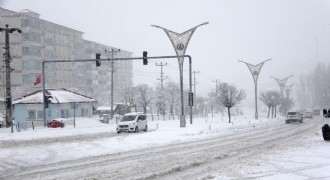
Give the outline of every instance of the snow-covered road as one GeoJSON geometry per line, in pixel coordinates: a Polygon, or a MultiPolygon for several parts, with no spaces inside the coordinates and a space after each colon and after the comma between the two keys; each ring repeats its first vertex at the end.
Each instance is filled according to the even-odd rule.
{"type": "Polygon", "coordinates": [[[104,133],[95,137],[91,136],[83,141],[76,141],[74,137],[66,142],[53,142],[42,145],[39,140],[29,141],[29,146],[23,149],[14,144],[7,144],[1,153],[6,153],[6,156],[2,156],[2,160],[0,166],[2,170],[0,176],[3,179],[121,179],[190,179],[223,177],[246,178],[254,178],[252,174],[242,172],[249,166],[254,165],[261,156],[267,154],[285,149],[298,147],[302,144],[304,139],[317,131],[320,126],[319,121],[315,119],[310,119],[301,124],[292,124],[288,125],[281,121],[275,121],[255,126],[248,126],[240,128],[236,128],[233,133],[218,134],[207,138],[199,138],[175,142],[166,143],[162,145],[141,147],[131,150],[126,151],[119,148],[117,151],[113,150],[109,153],[103,153],[105,149],[109,148],[116,149],[116,147],[106,146],[102,141],[129,141],[143,139],[145,134],[157,132],[153,132],[134,134],[123,134],[117,135],[113,133],[104,133]],[[83,155],[79,156],[81,148],[85,149],[83,155]],[[86,154],[86,150],[90,149],[90,154],[86,154]],[[103,151],[97,152],[96,150],[101,148],[103,151]],[[68,158],[71,154],[74,158],[68,158]]]}

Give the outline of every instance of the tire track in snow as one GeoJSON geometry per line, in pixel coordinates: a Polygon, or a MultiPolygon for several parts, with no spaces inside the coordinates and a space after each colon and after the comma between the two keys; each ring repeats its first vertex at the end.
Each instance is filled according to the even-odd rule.
{"type": "MultiPolygon", "coordinates": [[[[265,140],[273,135],[274,131],[285,133],[293,128],[290,126],[286,126],[281,123],[261,127],[254,128],[231,135],[222,135],[218,137],[207,139],[174,144],[160,147],[150,148],[102,156],[85,158],[77,160],[47,164],[40,166],[27,167],[16,176],[21,177],[36,177],[51,178],[85,178],[87,179],[91,178],[130,179],[133,177],[127,177],[127,172],[137,179],[140,178],[164,177],[174,175],[176,176],[187,169],[199,167],[204,164],[208,164],[208,161],[221,160],[231,157],[237,156],[238,146],[243,150],[249,147],[255,147],[255,141],[265,140]],[[235,152],[235,146],[237,146],[235,152]],[[146,174],[143,176],[140,174],[146,174]]],[[[7,174],[6,178],[10,178],[12,174],[7,174]]]]}

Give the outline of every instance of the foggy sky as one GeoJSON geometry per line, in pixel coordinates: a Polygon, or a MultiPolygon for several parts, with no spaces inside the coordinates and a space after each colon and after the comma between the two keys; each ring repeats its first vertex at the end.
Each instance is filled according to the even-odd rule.
{"type": "MultiPolygon", "coordinates": [[[[2,8],[17,11],[24,9],[29,9],[40,14],[40,18],[84,32],[85,39],[94,41],[134,52],[134,56],[142,56],[142,51],[148,51],[148,56],[175,55],[175,51],[163,30],[149,26],[153,24],[158,25],[179,33],[183,32],[203,22],[209,22],[208,25],[199,27],[193,35],[188,46],[186,54],[191,55],[193,60],[193,70],[201,72],[195,76],[198,83],[196,87],[196,93],[205,96],[216,85],[212,80],[218,79],[235,84],[239,87],[247,90],[247,100],[251,102],[254,98],[254,88],[252,76],[245,64],[237,62],[240,60],[255,64],[270,58],[273,58],[263,66],[259,79],[259,86],[258,91],[274,89],[279,90],[275,80],[269,77],[283,78],[292,74],[294,77],[289,79],[288,84],[298,82],[300,74],[309,73],[315,66],[317,62],[330,62],[330,1],[322,0],[184,0],[177,1],[172,0],[85,0],[11,0],[2,2],[2,8]]],[[[149,61],[149,66],[142,66],[142,62],[134,62],[134,85],[144,82],[153,86],[158,82],[160,67],[155,66],[156,61],[149,61]]],[[[169,64],[164,67],[164,73],[170,80],[179,81],[178,65],[177,60],[163,60],[169,64]]],[[[184,75],[185,85],[188,85],[188,64],[186,60],[184,75]]]]}

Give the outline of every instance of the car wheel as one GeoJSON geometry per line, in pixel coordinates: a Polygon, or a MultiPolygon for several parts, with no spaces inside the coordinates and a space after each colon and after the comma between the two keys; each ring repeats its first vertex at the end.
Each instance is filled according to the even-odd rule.
{"type": "Polygon", "coordinates": [[[138,128],[137,125],[134,132],[137,133],[138,133],[138,128]]]}
{"type": "Polygon", "coordinates": [[[148,130],[148,126],[146,124],[144,131],[147,132],[148,130]]]}
{"type": "Polygon", "coordinates": [[[117,131],[118,134],[122,133],[120,132],[122,131],[117,131]]]}
{"type": "Polygon", "coordinates": [[[330,141],[330,126],[327,124],[325,124],[322,128],[322,132],[324,140],[328,141],[329,139],[330,141]]]}

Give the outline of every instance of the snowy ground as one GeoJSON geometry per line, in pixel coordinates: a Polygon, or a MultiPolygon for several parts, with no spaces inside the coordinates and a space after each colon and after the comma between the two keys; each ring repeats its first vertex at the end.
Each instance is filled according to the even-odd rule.
{"type": "MultiPolygon", "coordinates": [[[[86,118],[76,118],[76,129],[72,125],[68,125],[64,128],[47,128],[39,127],[34,130],[30,129],[18,132],[10,133],[10,129],[0,128],[0,178],[13,178],[6,171],[24,171],[24,168],[40,165],[47,163],[58,163],[63,161],[76,160],[88,157],[107,155],[129,151],[173,144],[178,143],[209,139],[219,136],[230,135],[237,132],[249,132],[252,128],[274,125],[280,125],[284,124],[283,118],[279,118],[270,120],[263,118],[256,120],[244,116],[232,118],[233,123],[229,124],[227,119],[220,116],[211,118],[209,114],[209,118],[195,118],[192,125],[187,121],[187,128],[179,128],[179,120],[153,121],[148,121],[149,132],[133,133],[123,133],[118,135],[115,130],[115,123],[111,122],[107,124],[100,123],[97,118],[92,119],[86,118]]],[[[316,128],[303,135],[301,138],[293,142],[271,147],[270,150],[257,156],[259,158],[247,159],[240,166],[237,172],[229,174],[223,173],[214,173],[207,178],[216,179],[237,179],[241,177],[255,179],[310,179],[319,178],[330,179],[330,172],[325,170],[330,168],[329,143],[323,140],[320,129],[323,122],[319,118],[315,118],[306,123],[317,123],[316,128]]],[[[289,126],[295,126],[298,124],[286,125],[289,126]]]]}

